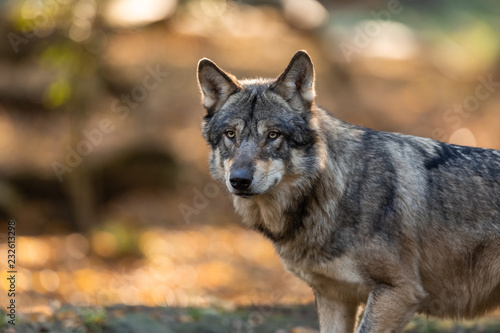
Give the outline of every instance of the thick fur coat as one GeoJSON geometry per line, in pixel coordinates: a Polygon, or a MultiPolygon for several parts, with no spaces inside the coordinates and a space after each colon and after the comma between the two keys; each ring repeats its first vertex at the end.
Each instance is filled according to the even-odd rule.
{"type": "Polygon", "coordinates": [[[400,332],[416,312],[439,317],[470,318],[483,314],[500,304],[500,151],[444,144],[430,139],[376,131],[343,122],[316,105],[313,63],[306,52],[298,51],[286,69],[277,79],[238,80],[207,59],[202,59],[197,69],[206,115],[203,122],[203,134],[211,149],[210,168],[212,176],[226,186],[238,212],[247,226],[258,231],[271,240],[285,267],[309,284],[315,293],[321,332],[353,333],[358,305],[366,304],[365,312],[357,327],[357,333],[400,332]]]}

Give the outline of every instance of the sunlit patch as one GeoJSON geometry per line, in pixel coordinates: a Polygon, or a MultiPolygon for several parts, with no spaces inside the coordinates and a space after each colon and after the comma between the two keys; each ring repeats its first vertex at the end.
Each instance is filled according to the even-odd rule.
{"type": "Polygon", "coordinates": [[[32,273],[32,290],[36,292],[41,294],[45,294],[47,292],[45,288],[42,285],[40,279],[40,272],[38,271],[36,271],[32,273]]]}
{"type": "Polygon", "coordinates": [[[210,17],[218,17],[222,15],[226,12],[227,4],[226,0],[204,0],[200,1],[200,6],[204,14],[210,17]]]}
{"type": "Polygon", "coordinates": [[[266,266],[271,267],[279,264],[279,259],[274,253],[273,247],[271,243],[263,244],[260,246],[254,246],[259,240],[260,235],[256,234],[246,234],[238,236],[236,243],[235,241],[239,254],[250,262],[257,264],[261,266],[266,266]]]}
{"type": "MultiPolygon", "coordinates": [[[[278,300],[296,303],[312,301],[312,294],[307,286],[295,287],[285,279],[286,275],[272,246],[260,236],[239,228],[205,226],[197,230],[170,230],[158,227],[149,228],[137,236],[136,253],[143,256],[132,261],[122,261],[121,252],[116,255],[113,266],[109,266],[95,250],[94,242],[108,239],[111,232],[107,231],[96,238],[92,235],[87,242],[85,235],[77,234],[67,236],[35,237],[19,237],[18,244],[24,260],[19,262],[17,286],[19,304],[23,304],[23,311],[30,311],[40,304],[45,304],[54,299],[77,306],[97,305],[104,306],[118,303],[154,306],[213,306],[214,299],[227,298],[224,308],[232,308],[242,302],[264,303],[275,287],[268,285],[259,287],[259,281],[252,280],[248,270],[257,265],[268,271],[268,275],[284,281],[283,289],[288,290],[292,287],[295,298],[278,300]],[[253,294],[251,300],[246,299],[248,289],[262,288],[262,292],[253,294]],[[44,265],[34,264],[38,258],[44,265]],[[73,240],[76,244],[68,244],[73,240]]],[[[0,291],[5,292],[9,287],[3,274],[0,283],[0,291]]]]}
{"type": "MultiPolygon", "coordinates": [[[[175,274],[177,278],[178,284],[179,285],[184,287],[185,288],[192,288],[197,285],[198,278],[198,274],[197,272],[192,266],[188,265],[180,265],[182,266],[177,266],[173,274],[175,274]]],[[[200,278],[206,278],[206,276],[205,275],[200,278]]]]}
{"type": "Polygon", "coordinates": [[[76,271],[73,276],[74,283],[78,290],[84,291],[86,293],[92,294],[101,288],[102,284],[101,283],[100,275],[96,272],[89,268],[85,268],[76,271]]]}
{"type": "Polygon", "coordinates": [[[163,285],[158,285],[152,287],[149,292],[150,294],[150,300],[151,298],[153,304],[157,306],[165,306],[166,304],[166,297],[168,293],[169,289],[169,288],[163,285]]]}
{"type": "MultiPolygon", "coordinates": [[[[418,53],[418,44],[414,33],[409,27],[399,22],[384,22],[384,25],[380,27],[380,33],[374,35],[372,41],[362,52],[363,55],[367,57],[375,57],[393,59],[409,59],[415,57],[418,53]]],[[[370,24],[380,25],[379,21],[363,21],[359,24],[365,28],[370,24]]]]}
{"type": "Polygon", "coordinates": [[[164,237],[153,229],[145,232],[139,237],[139,248],[143,255],[150,260],[154,260],[158,257],[163,256],[170,256],[173,250],[164,237]]]}
{"type": "MultiPolygon", "coordinates": [[[[25,269],[23,269],[18,271],[17,287],[19,292],[30,291],[32,288],[32,274],[29,270],[25,269]]],[[[4,282],[1,279],[0,282],[4,282]]]]}
{"type": "Polygon", "coordinates": [[[119,289],[120,299],[122,303],[131,306],[140,304],[140,291],[137,287],[130,285],[127,285],[123,286],[119,289]]]}
{"type": "Polygon", "coordinates": [[[177,0],[114,0],[109,2],[104,12],[104,16],[108,22],[112,25],[120,27],[128,27],[144,25],[162,20],[168,17],[174,13],[177,4],[177,0]]]}
{"type": "Polygon", "coordinates": [[[202,287],[212,288],[226,286],[233,279],[234,271],[234,267],[223,261],[214,260],[201,265],[200,268],[204,273],[203,275],[203,279],[200,279],[199,284],[202,287]]]}
{"type": "Polygon", "coordinates": [[[50,249],[47,243],[42,241],[35,238],[25,237],[18,237],[18,248],[20,249],[18,253],[18,260],[28,267],[44,267],[49,259],[50,255],[50,249]]]}
{"type": "Polygon", "coordinates": [[[110,257],[116,254],[117,248],[117,240],[116,236],[112,233],[108,231],[98,231],[92,235],[92,247],[95,252],[99,255],[105,257],[110,257]]]}
{"type": "Polygon", "coordinates": [[[39,274],[40,283],[43,288],[48,292],[54,292],[58,289],[60,282],[60,281],[58,273],[50,269],[43,269],[39,274]]]}
{"type": "Polygon", "coordinates": [[[172,289],[169,293],[166,299],[167,305],[172,307],[175,303],[177,306],[185,307],[188,303],[189,305],[189,298],[188,294],[186,290],[180,289],[172,289]]]}
{"type": "Polygon", "coordinates": [[[320,26],[325,22],[328,17],[328,12],[321,3],[315,0],[282,0],[284,8],[284,13],[287,20],[293,25],[299,28],[304,29],[314,29],[320,26]]]}
{"type": "Polygon", "coordinates": [[[75,289],[74,283],[73,279],[72,274],[66,271],[59,271],[58,274],[60,282],[60,284],[58,290],[58,294],[63,296],[61,297],[66,297],[72,293],[75,289]]]}
{"type": "Polygon", "coordinates": [[[77,260],[82,259],[88,254],[90,247],[89,243],[86,237],[78,233],[74,233],[66,237],[65,242],[65,248],[67,252],[72,258],[77,260]]]}
{"type": "Polygon", "coordinates": [[[7,280],[7,276],[5,272],[2,272],[1,276],[0,274],[0,289],[2,289],[2,292],[5,291],[9,290],[10,282],[11,281],[7,280]]]}

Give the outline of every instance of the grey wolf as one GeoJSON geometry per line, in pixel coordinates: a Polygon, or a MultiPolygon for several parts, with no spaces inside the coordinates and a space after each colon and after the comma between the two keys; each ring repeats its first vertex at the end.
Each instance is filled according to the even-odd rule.
{"type": "Polygon", "coordinates": [[[201,59],[198,65],[198,80],[206,113],[201,128],[210,149],[210,174],[227,188],[236,210],[242,217],[245,225],[261,233],[271,241],[286,268],[309,284],[314,291],[321,332],[354,332],[358,305],[367,304],[357,328],[357,333],[400,332],[416,313],[441,317],[474,318],[500,305],[500,151],[452,145],[425,138],[377,131],[349,124],[336,118],[316,104],[313,63],[306,52],[298,51],[278,79],[238,80],[208,59],[201,59]]]}

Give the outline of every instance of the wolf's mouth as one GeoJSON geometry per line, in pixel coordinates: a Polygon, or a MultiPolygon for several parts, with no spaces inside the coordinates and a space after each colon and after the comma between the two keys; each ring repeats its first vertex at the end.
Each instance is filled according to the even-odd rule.
{"type": "Polygon", "coordinates": [[[252,197],[258,194],[259,193],[252,193],[238,192],[234,192],[236,193],[232,193],[238,196],[243,198],[247,198],[247,199],[252,197]]]}

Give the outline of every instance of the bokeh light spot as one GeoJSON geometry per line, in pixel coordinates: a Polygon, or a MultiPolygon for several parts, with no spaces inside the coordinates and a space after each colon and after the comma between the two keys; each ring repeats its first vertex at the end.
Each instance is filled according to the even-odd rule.
{"type": "Polygon", "coordinates": [[[65,238],[65,247],[67,252],[73,259],[78,260],[82,259],[88,254],[90,246],[88,241],[86,237],[82,235],[77,233],[73,233],[65,238]]]}
{"type": "Polygon", "coordinates": [[[474,147],[477,146],[477,141],[475,136],[473,132],[468,128],[460,128],[453,132],[451,136],[450,137],[449,142],[455,144],[459,145],[472,146],[474,147]]]}
{"type": "Polygon", "coordinates": [[[116,236],[112,233],[107,231],[96,231],[92,236],[92,247],[95,252],[99,255],[103,257],[108,257],[112,256],[116,253],[117,249],[117,240],[116,236]]]}
{"type": "Polygon", "coordinates": [[[55,292],[59,286],[60,282],[59,275],[54,271],[50,269],[45,269],[41,271],[39,276],[40,282],[42,286],[46,291],[51,292],[55,292]]]}

